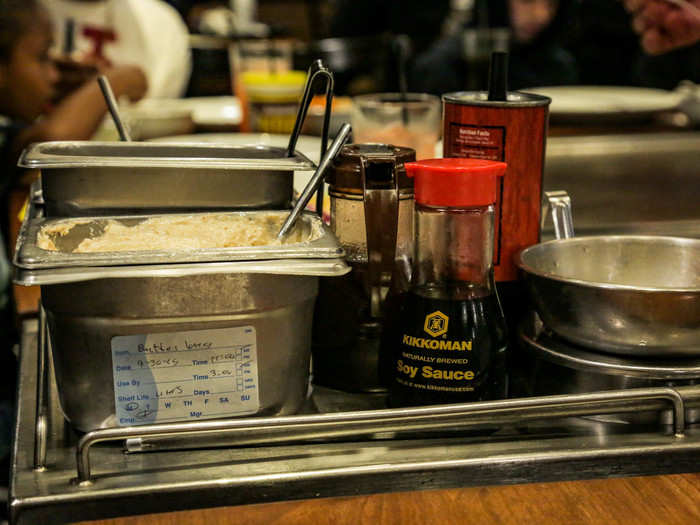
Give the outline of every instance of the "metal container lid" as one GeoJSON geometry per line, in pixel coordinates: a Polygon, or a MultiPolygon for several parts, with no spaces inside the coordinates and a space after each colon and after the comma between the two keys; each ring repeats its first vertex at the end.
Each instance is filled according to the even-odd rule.
{"type": "Polygon", "coordinates": [[[51,268],[35,270],[16,268],[13,282],[24,286],[64,284],[102,279],[133,278],[185,277],[198,275],[231,274],[241,273],[274,275],[332,277],[346,275],[351,269],[342,258],[327,259],[293,259],[227,262],[210,262],[186,264],[140,265],[120,266],[51,268]]]}
{"type": "Polygon", "coordinates": [[[180,169],[203,168],[230,170],[255,170],[306,171],[315,169],[314,163],[297,151],[293,157],[287,157],[285,148],[262,145],[237,146],[194,143],[96,142],[86,141],[41,142],[33,145],[23,152],[18,163],[19,167],[36,169],[53,168],[84,168],[107,167],[140,168],[176,168],[180,169]]]}
{"type": "Polygon", "coordinates": [[[480,106],[496,108],[516,108],[527,107],[548,106],[551,102],[551,98],[545,96],[523,92],[513,91],[507,93],[507,100],[503,101],[494,101],[488,100],[488,91],[463,91],[461,92],[446,93],[442,97],[443,103],[450,103],[462,105],[480,106]]]}
{"type": "Polygon", "coordinates": [[[394,159],[399,189],[413,191],[414,184],[412,179],[407,177],[404,163],[415,161],[415,150],[411,148],[401,147],[385,144],[351,144],[343,147],[334,162],[326,177],[326,181],[334,191],[346,191],[352,193],[362,193],[363,189],[362,171],[361,167],[363,161],[394,159]]]}

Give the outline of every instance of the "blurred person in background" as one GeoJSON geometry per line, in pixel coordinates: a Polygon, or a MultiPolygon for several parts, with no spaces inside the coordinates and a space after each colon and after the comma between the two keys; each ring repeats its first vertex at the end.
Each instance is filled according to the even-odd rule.
{"type": "MultiPolygon", "coordinates": [[[[617,3],[606,0],[584,0],[566,44],[576,57],[581,83],[588,85],[644,86],[653,88],[674,89],[682,80],[700,81],[700,19],[688,10],[661,0],[623,0],[617,3]]],[[[690,0],[695,6],[700,6],[700,0],[690,0]]]]}
{"type": "Polygon", "coordinates": [[[439,36],[444,21],[450,10],[450,0],[433,0],[427,9],[425,0],[331,0],[332,12],[330,23],[330,37],[365,37],[386,34],[397,35],[404,34],[410,37],[415,53],[422,52],[439,36]]]}
{"type": "Polygon", "coordinates": [[[642,48],[650,55],[657,55],[681,48],[691,46],[700,42],[700,0],[688,0],[688,4],[695,6],[697,10],[683,6],[673,4],[667,1],[657,0],[623,0],[626,9],[633,14],[632,26],[639,35],[642,48]]]}
{"type": "MultiPolygon", "coordinates": [[[[18,179],[17,160],[22,150],[32,142],[87,139],[94,133],[107,111],[99,86],[93,79],[79,86],[60,101],[56,101],[55,96],[61,75],[48,53],[52,43],[51,23],[47,11],[35,0],[0,0],[0,197],[2,204],[0,212],[0,459],[6,462],[10,444],[16,369],[11,348],[18,338],[15,327],[13,302],[10,287],[10,271],[4,239],[8,239],[9,219],[7,200],[9,192],[18,179]]],[[[123,95],[135,100],[142,97],[147,87],[146,78],[139,68],[134,66],[119,66],[105,69],[104,73],[110,81],[117,96],[123,95]]]]}
{"type": "Polygon", "coordinates": [[[175,9],[162,0],[41,0],[50,13],[56,38],[55,46],[58,52],[64,54],[68,53],[78,61],[100,67],[123,64],[137,64],[147,76],[149,88],[146,96],[156,98],[176,98],[184,95],[191,70],[191,59],[188,30],[183,20],[175,9]],[[63,49],[69,41],[72,49],[63,49]]]}
{"type": "MultiPolygon", "coordinates": [[[[492,0],[487,2],[476,3],[475,14],[464,30],[479,28],[508,28],[510,32],[508,86],[512,90],[541,85],[575,84],[578,80],[575,58],[564,47],[565,36],[570,27],[576,2],[572,0],[492,0]]],[[[470,73],[464,50],[463,31],[437,41],[424,53],[416,58],[411,77],[411,89],[438,94],[466,89],[467,77],[470,73]]]]}
{"type": "MultiPolygon", "coordinates": [[[[328,27],[328,37],[338,40],[328,46],[334,56],[328,59],[336,77],[336,91],[342,95],[353,95],[376,92],[399,90],[399,52],[406,58],[409,64],[414,57],[429,47],[432,42],[440,36],[444,21],[450,11],[451,0],[433,0],[427,9],[424,0],[330,0],[331,9],[328,27]],[[402,34],[401,51],[395,38],[402,34]]],[[[305,59],[310,64],[314,52],[305,59]]]]}

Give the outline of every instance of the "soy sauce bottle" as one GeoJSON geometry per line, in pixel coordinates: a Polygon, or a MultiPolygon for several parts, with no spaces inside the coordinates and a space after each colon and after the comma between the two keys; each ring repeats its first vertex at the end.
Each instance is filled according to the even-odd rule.
{"type": "Polygon", "coordinates": [[[507,332],[504,317],[496,291],[493,269],[494,205],[497,196],[498,180],[505,173],[506,163],[464,158],[428,159],[405,164],[407,175],[415,178],[415,237],[411,284],[408,292],[397,298],[394,318],[399,320],[392,329],[392,377],[389,402],[391,406],[423,405],[474,401],[504,397],[506,392],[506,368],[507,332]]]}

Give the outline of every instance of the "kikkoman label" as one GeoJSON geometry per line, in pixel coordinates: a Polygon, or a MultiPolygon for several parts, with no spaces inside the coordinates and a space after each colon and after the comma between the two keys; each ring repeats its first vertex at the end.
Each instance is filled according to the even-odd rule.
{"type": "Polygon", "coordinates": [[[472,347],[472,341],[460,340],[434,339],[447,333],[449,325],[449,317],[440,311],[435,311],[425,316],[423,330],[430,335],[433,339],[426,338],[403,334],[402,344],[408,346],[421,349],[452,351],[471,351],[472,347]]]}
{"type": "Polygon", "coordinates": [[[423,348],[435,350],[458,351],[471,351],[472,347],[472,341],[460,341],[438,340],[434,339],[430,340],[424,338],[416,337],[405,334],[403,336],[402,343],[405,345],[416,348],[423,348]]]}
{"type": "Polygon", "coordinates": [[[446,333],[448,329],[449,321],[449,317],[441,312],[439,310],[425,316],[424,331],[433,337],[436,337],[446,333]]]}
{"type": "Polygon", "coordinates": [[[419,297],[415,297],[413,304],[407,304],[403,314],[404,324],[400,337],[400,350],[396,356],[394,372],[395,381],[401,386],[412,390],[436,393],[455,394],[472,392],[481,372],[481,360],[479,355],[473,355],[474,345],[474,331],[470,328],[471,323],[466,317],[463,302],[419,297]]]}

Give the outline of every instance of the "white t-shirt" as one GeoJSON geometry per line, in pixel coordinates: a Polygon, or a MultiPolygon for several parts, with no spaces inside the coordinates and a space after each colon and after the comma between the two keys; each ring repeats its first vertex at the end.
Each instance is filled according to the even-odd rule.
{"type": "Polygon", "coordinates": [[[57,47],[60,48],[65,40],[66,21],[72,18],[74,22],[74,50],[81,54],[101,56],[113,64],[131,64],[140,66],[148,78],[149,88],[146,97],[176,98],[184,94],[191,70],[191,59],[188,30],[176,10],[161,0],[102,0],[98,1],[42,0],[51,15],[57,47]]]}

